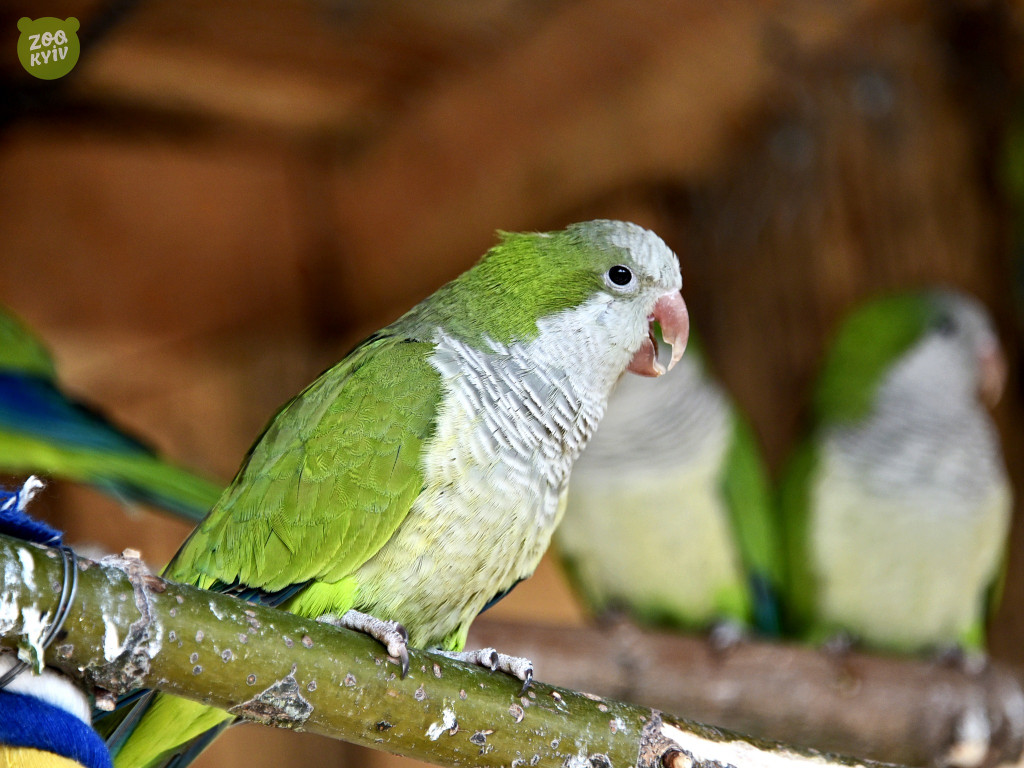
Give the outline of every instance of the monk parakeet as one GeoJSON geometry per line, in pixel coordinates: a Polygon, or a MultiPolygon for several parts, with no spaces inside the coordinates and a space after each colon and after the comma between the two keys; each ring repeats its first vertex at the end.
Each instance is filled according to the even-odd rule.
{"type": "Polygon", "coordinates": [[[623,610],[642,622],[696,630],[725,625],[741,629],[754,627],[767,634],[778,634],[777,594],[781,565],[768,480],[752,430],[710,371],[693,340],[672,377],[659,381],[626,376],[610,399],[607,414],[574,468],[565,518],[556,532],[556,546],[578,591],[593,611],[623,610]]]}
{"type": "MultiPolygon", "coordinates": [[[[486,607],[534,571],[563,512],[570,469],[602,417],[610,391],[626,369],[649,376],[662,373],[650,327],[659,321],[678,361],[686,342],[688,322],[676,257],[655,234],[627,222],[593,221],[546,234],[505,234],[477,265],[445,286],[389,326],[369,337],[279,411],[250,451],[232,484],[165,570],[170,579],[233,592],[310,617],[332,616],[333,623],[372,634],[407,668],[406,643],[502,670],[529,682],[533,670],[528,661],[494,653],[462,652],[471,621],[486,607]]],[[[154,766],[210,738],[208,732],[230,721],[228,713],[162,694],[144,702],[149,711],[110,738],[116,766],[154,766]]]]}
{"type": "Polygon", "coordinates": [[[160,459],[152,449],[114,425],[97,411],[63,393],[58,386],[53,362],[45,346],[12,314],[0,307],[0,472],[19,475],[32,473],[90,484],[124,501],[145,503],[196,521],[203,517],[220,495],[221,487],[191,472],[160,459]]]}
{"type": "Polygon", "coordinates": [[[782,484],[780,504],[785,526],[789,569],[787,595],[795,629],[816,641],[840,634],[870,646],[900,652],[959,649],[975,656],[984,652],[984,623],[1000,582],[1011,510],[1011,494],[997,432],[982,402],[994,405],[1001,393],[1006,373],[1000,346],[987,312],[976,300],[952,291],[928,290],[875,300],[852,314],[840,330],[827,357],[815,391],[813,434],[792,460],[782,484]]]}

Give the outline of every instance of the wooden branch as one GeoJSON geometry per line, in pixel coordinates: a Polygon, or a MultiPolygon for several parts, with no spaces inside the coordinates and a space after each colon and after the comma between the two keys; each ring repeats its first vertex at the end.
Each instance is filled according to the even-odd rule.
{"type": "MultiPolygon", "coordinates": [[[[81,560],[77,595],[64,631],[46,653],[46,663],[74,676],[99,694],[99,703],[143,685],[227,709],[239,717],[266,724],[314,732],[449,766],[563,766],[574,768],[753,765],[787,768],[877,764],[825,756],[771,742],[754,740],[668,716],[654,710],[538,683],[522,698],[517,680],[413,650],[410,674],[403,680],[375,640],[276,610],[250,605],[231,597],[165,581],[146,573],[139,560],[109,557],[100,563],[81,560]]],[[[0,535],[0,644],[25,650],[37,644],[48,615],[58,603],[63,565],[57,552],[0,535]]]]}
{"type": "Polygon", "coordinates": [[[676,634],[645,632],[624,622],[601,628],[541,627],[481,620],[474,624],[469,643],[483,647],[500,644],[505,652],[528,656],[549,682],[633,702],[640,701],[699,721],[821,749],[911,765],[972,766],[1018,763],[1024,749],[1024,695],[1017,677],[995,663],[975,675],[952,663],[876,656],[861,653],[831,654],[805,646],[746,641],[726,651],[717,650],[701,638],[676,634]]]}

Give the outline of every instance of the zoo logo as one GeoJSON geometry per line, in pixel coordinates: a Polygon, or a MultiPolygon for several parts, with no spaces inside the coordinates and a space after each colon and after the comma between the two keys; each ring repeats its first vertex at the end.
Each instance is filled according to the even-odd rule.
{"type": "Polygon", "coordinates": [[[67,75],[74,67],[78,60],[80,52],[80,45],[77,34],[79,23],[78,18],[70,17],[65,20],[52,17],[45,17],[34,20],[24,16],[16,24],[21,33],[17,46],[18,57],[25,70],[35,77],[46,80],[53,80],[67,75]]]}

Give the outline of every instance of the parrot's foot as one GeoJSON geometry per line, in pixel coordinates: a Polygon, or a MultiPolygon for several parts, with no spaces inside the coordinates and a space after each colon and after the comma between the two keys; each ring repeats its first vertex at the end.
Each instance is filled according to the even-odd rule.
{"type": "Polygon", "coordinates": [[[989,662],[987,654],[983,651],[976,649],[967,649],[958,644],[951,644],[939,648],[934,656],[939,664],[962,671],[965,675],[974,676],[982,674],[987,669],[989,662]]]}
{"type": "Polygon", "coordinates": [[[451,659],[481,666],[492,671],[499,671],[523,681],[523,686],[519,695],[524,695],[531,685],[533,678],[533,664],[529,659],[500,653],[492,648],[484,648],[475,650],[458,652],[442,650],[434,650],[433,652],[451,659]]]}
{"type": "Polygon", "coordinates": [[[409,671],[408,638],[408,632],[400,622],[379,619],[373,616],[353,610],[349,610],[340,617],[328,614],[320,617],[316,620],[333,626],[362,632],[372,637],[384,645],[389,656],[397,660],[401,666],[401,675],[404,679],[409,671]]]}
{"type": "Polygon", "coordinates": [[[598,626],[603,629],[614,630],[620,627],[632,624],[630,617],[626,611],[618,607],[614,606],[605,608],[598,613],[595,619],[598,626]]]}
{"type": "Polygon", "coordinates": [[[834,658],[842,660],[849,656],[857,644],[856,639],[849,633],[843,630],[839,630],[829,635],[822,645],[822,647],[826,654],[834,658]]]}
{"type": "Polygon", "coordinates": [[[747,637],[747,630],[742,624],[735,621],[725,620],[715,623],[708,634],[708,641],[713,651],[720,653],[725,653],[735,648],[747,637]]]}

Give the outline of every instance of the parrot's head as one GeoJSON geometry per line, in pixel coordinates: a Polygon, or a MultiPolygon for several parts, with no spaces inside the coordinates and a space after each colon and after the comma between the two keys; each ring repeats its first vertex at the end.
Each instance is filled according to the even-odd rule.
{"type": "Polygon", "coordinates": [[[557,335],[567,358],[600,362],[617,377],[625,369],[641,375],[658,376],[667,370],[659,361],[653,324],[658,323],[665,340],[672,350],[668,365],[669,370],[683,355],[689,332],[688,313],[680,292],[682,281],[676,256],[655,233],[628,222],[598,220],[575,224],[561,231],[542,233],[500,233],[501,240],[480,262],[435,296],[441,306],[449,305],[445,326],[462,336],[504,343],[529,342],[543,335],[557,335]]]}
{"type": "Polygon", "coordinates": [[[925,299],[930,303],[932,313],[919,355],[936,359],[943,368],[951,371],[951,379],[964,395],[978,395],[988,406],[994,406],[999,402],[1006,383],[1007,367],[1004,355],[990,315],[982,305],[972,297],[951,290],[936,290],[925,295],[925,299]]]}
{"type": "Polygon", "coordinates": [[[990,406],[997,404],[1005,385],[1006,363],[991,318],[983,306],[972,297],[948,289],[933,289],[907,293],[875,300],[856,310],[843,324],[828,356],[816,396],[817,415],[824,421],[852,421],[866,416],[881,397],[921,400],[931,399],[940,407],[951,407],[958,403],[969,403],[979,397],[990,406]]]}
{"type": "Polygon", "coordinates": [[[51,379],[54,377],[54,365],[47,348],[28,329],[19,319],[0,306],[0,372],[13,372],[51,379]]]}

